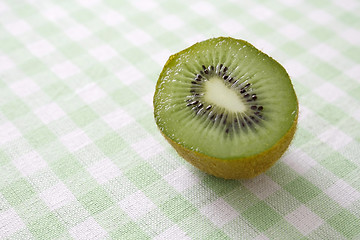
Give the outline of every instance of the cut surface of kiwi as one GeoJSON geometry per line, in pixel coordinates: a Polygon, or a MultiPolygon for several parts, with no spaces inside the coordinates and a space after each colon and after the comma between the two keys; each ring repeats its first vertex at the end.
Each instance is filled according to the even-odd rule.
{"type": "Polygon", "coordinates": [[[181,156],[200,169],[215,176],[226,178],[251,178],[271,167],[280,157],[288,147],[295,132],[298,113],[298,101],[290,79],[286,71],[278,62],[245,41],[231,38],[220,37],[206,40],[198,43],[170,57],[160,74],[156,87],[154,98],[154,115],[157,126],[165,137],[181,156]]]}

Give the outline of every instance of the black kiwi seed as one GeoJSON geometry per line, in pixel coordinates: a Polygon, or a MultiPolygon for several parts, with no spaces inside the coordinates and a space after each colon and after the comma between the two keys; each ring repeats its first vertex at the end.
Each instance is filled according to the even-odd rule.
{"type": "Polygon", "coordinates": [[[202,67],[205,71],[206,67],[203,65],[202,66],[202,67]]]}
{"type": "Polygon", "coordinates": [[[250,96],[247,92],[244,96],[246,98],[248,98],[250,96]]]}
{"type": "Polygon", "coordinates": [[[222,77],[226,80],[228,77],[226,74],[225,76],[222,77]]]}
{"type": "Polygon", "coordinates": [[[243,87],[246,88],[250,86],[252,84],[248,83],[243,87]]]}
{"type": "Polygon", "coordinates": [[[197,84],[197,82],[195,81],[190,82],[193,84],[197,84]]]}
{"type": "Polygon", "coordinates": [[[233,78],[231,76],[228,80],[229,83],[230,81],[230,84],[233,80],[233,78]]]}
{"type": "Polygon", "coordinates": [[[203,107],[203,103],[201,103],[196,107],[201,108],[203,107]]]}
{"type": "Polygon", "coordinates": [[[241,94],[245,93],[246,91],[243,87],[240,91],[241,94]]]}
{"type": "Polygon", "coordinates": [[[256,100],[257,98],[256,94],[253,94],[252,97],[253,100],[256,100]]]}
{"type": "Polygon", "coordinates": [[[214,69],[214,66],[210,66],[211,71],[214,71],[215,67],[214,69]]]}
{"type": "Polygon", "coordinates": [[[227,129],[225,131],[227,135],[229,132],[229,128],[225,128],[227,129]]]}
{"type": "Polygon", "coordinates": [[[252,111],[253,110],[257,110],[257,108],[254,104],[253,106],[251,106],[252,111]]]}
{"type": "Polygon", "coordinates": [[[212,107],[212,105],[208,105],[206,108],[206,110],[210,110],[212,107]]]}
{"type": "Polygon", "coordinates": [[[223,72],[225,73],[228,69],[228,67],[224,67],[223,72]]]}
{"type": "Polygon", "coordinates": [[[190,106],[195,105],[200,102],[196,100],[197,101],[193,101],[187,104],[186,106],[190,106]]]}
{"type": "Polygon", "coordinates": [[[260,111],[264,110],[263,109],[263,106],[259,106],[258,109],[260,111]]]}
{"type": "Polygon", "coordinates": [[[209,72],[208,68],[207,70],[206,68],[204,71],[205,74],[208,74],[209,72]]]}
{"type": "Polygon", "coordinates": [[[223,64],[220,64],[219,68],[221,69],[223,66],[223,64]]]}

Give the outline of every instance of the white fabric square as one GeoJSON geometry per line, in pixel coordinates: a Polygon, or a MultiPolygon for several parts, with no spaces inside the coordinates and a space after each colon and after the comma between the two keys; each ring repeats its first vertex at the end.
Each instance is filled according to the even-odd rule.
{"type": "Polygon", "coordinates": [[[71,235],[74,239],[81,240],[89,240],[106,239],[108,234],[107,233],[92,217],[88,217],[85,221],[78,224],[70,229],[69,231],[71,235]]]}
{"type": "Polygon", "coordinates": [[[307,235],[323,224],[324,221],[318,216],[305,206],[301,204],[301,206],[289,214],[285,216],[285,219],[303,234],[307,235]]]}
{"type": "Polygon", "coordinates": [[[15,126],[10,122],[6,122],[1,125],[0,126],[0,145],[1,145],[16,139],[21,136],[21,134],[15,126]]]}
{"type": "Polygon", "coordinates": [[[296,25],[294,24],[289,24],[282,27],[279,30],[279,31],[288,38],[294,40],[300,37],[305,34],[305,31],[296,25]]]}
{"type": "Polygon", "coordinates": [[[263,233],[259,235],[252,240],[268,240],[270,239],[263,234],[265,233],[263,233]]]}
{"type": "Polygon", "coordinates": [[[42,169],[46,168],[48,165],[36,151],[32,151],[20,157],[14,159],[13,162],[14,166],[25,176],[29,176],[33,174],[42,169]]]}
{"type": "Polygon", "coordinates": [[[265,53],[270,54],[275,50],[273,49],[276,49],[277,48],[273,46],[275,45],[270,44],[269,42],[264,39],[260,38],[258,38],[253,42],[254,46],[261,50],[261,51],[265,53]]]}
{"type": "Polygon", "coordinates": [[[146,12],[146,11],[150,11],[156,7],[157,7],[158,3],[155,1],[151,0],[148,0],[144,1],[131,1],[131,2],[134,6],[137,9],[135,10],[146,12]]]}
{"type": "Polygon", "coordinates": [[[337,51],[333,48],[328,46],[327,44],[322,43],[315,46],[310,49],[310,52],[314,55],[325,61],[329,61],[339,55],[339,52],[337,51]]]}
{"type": "Polygon", "coordinates": [[[79,41],[84,39],[90,36],[91,34],[91,33],[88,29],[83,26],[78,24],[74,24],[74,26],[66,30],[66,32],[65,32],[69,38],[70,38],[74,41],[79,41]]]}
{"type": "Polygon", "coordinates": [[[55,51],[55,49],[52,44],[51,44],[47,41],[43,39],[42,40],[32,43],[29,45],[27,45],[27,47],[31,53],[37,57],[42,57],[46,55],[50,54],[50,53],[55,51]]]}
{"type": "Polygon", "coordinates": [[[67,61],[56,65],[50,69],[59,77],[59,78],[64,79],[72,76],[80,72],[79,68],[73,64],[69,61],[67,61]]]}
{"type": "Polygon", "coordinates": [[[342,148],[352,141],[352,138],[350,137],[346,134],[338,129],[334,127],[331,127],[324,132],[319,135],[319,139],[324,142],[326,143],[334,149],[337,150],[342,148]]]}
{"type": "Polygon", "coordinates": [[[102,117],[103,121],[107,123],[113,130],[117,130],[125,126],[134,121],[134,119],[126,112],[123,109],[119,108],[118,109],[102,117]]]}
{"type": "Polygon", "coordinates": [[[359,2],[356,0],[335,0],[333,3],[338,6],[348,11],[352,10],[359,7],[359,2]]]}
{"type": "MultiPolygon", "coordinates": [[[[316,9],[316,10],[311,12],[308,16],[312,21],[317,23],[320,24],[325,24],[333,20],[333,17],[328,13],[320,9],[316,9]]],[[[340,0],[342,1],[344,0],[340,0]]]]}
{"type": "Polygon", "coordinates": [[[325,83],[315,89],[314,92],[325,100],[330,103],[335,101],[339,99],[341,97],[345,95],[343,91],[336,87],[332,84],[327,82],[328,83],[325,83]]]}
{"type": "Polygon", "coordinates": [[[261,174],[255,178],[251,179],[248,180],[243,182],[243,185],[253,193],[259,198],[263,200],[280,189],[281,187],[269,177],[265,174],[261,174]]]}
{"type": "Polygon", "coordinates": [[[4,55],[2,56],[0,56],[0,74],[3,71],[8,70],[14,67],[15,65],[13,61],[8,57],[4,55]]]}
{"type": "Polygon", "coordinates": [[[18,36],[27,32],[31,29],[30,25],[26,22],[22,20],[17,20],[15,21],[8,23],[10,24],[5,24],[5,27],[12,35],[17,36],[18,36]]]}
{"type": "Polygon", "coordinates": [[[251,9],[250,10],[250,14],[255,18],[259,20],[265,20],[271,17],[274,13],[268,8],[264,6],[258,5],[258,6],[251,9]]]}
{"type": "Polygon", "coordinates": [[[237,217],[240,214],[221,198],[218,199],[202,207],[200,211],[204,215],[212,222],[218,227],[222,227],[237,217]]]}
{"type": "Polygon", "coordinates": [[[229,19],[219,23],[219,27],[226,33],[230,35],[236,35],[240,33],[244,30],[244,26],[239,23],[241,22],[237,21],[233,20],[234,19],[229,19]]]}
{"type": "Polygon", "coordinates": [[[174,15],[166,15],[165,17],[161,18],[159,22],[161,26],[168,30],[174,30],[179,28],[183,26],[184,24],[184,22],[178,17],[174,15]]]}
{"type": "Polygon", "coordinates": [[[26,79],[12,83],[9,87],[17,96],[21,97],[25,97],[30,95],[35,92],[36,92],[40,89],[37,84],[36,84],[32,81],[30,79],[26,78],[26,79]]]}
{"type": "Polygon", "coordinates": [[[164,178],[176,191],[181,192],[185,191],[187,189],[192,187],[200,182],[200,179],[194,174],[190,171],[188,169],[186,166],[180,166],[180,167],[171,172],[164,177],[164,178]]]}
{"type": "Polygon", "coordinates": [[[104,159],[96,162],[87,168],[88,172],[92,175],[99,184],[102,184],[107,182],[121,175],[121,172],[119,168],[110,160],[106,158],[104,159]]]}
{"type": "Polygon", "coordinates": [[[95,57],[98,61],[102,62],[107,61],[116,56],[117,54],[116,50],[115,50],[111,47],[107,45],[102,45],[94,49],[90,50],[90,54],[95,57]]]}
{"type": "Polygon", "coordinates": [[[100,3],[102,1],[100,0],[77,0],[78,3],[82,6],[88,8],[93,7],[100,3]]]}
{"type": "Polygon", "coordinates": [[[150,41],[152,38],[150,35],[143,31],[139,29],[136,29],[126,34],[125,37],[130,43],[136,46],[140,46],[150,41]]]}
{"type": "Polygon", "coordinates": [[[300,149],[296,149],[290,148],[285,154],[282,159],[284,163],[291,167],[294,170],[301,175],[303,175],[309,170],[313,167],[317,165],[317,162],[306,153],[300,149]]]}
{"type": "Polygon", "coordinates": [[[92,103],[106,96],[106,94],[101,88],[96,85],[96,83],[90,83],[77,90],[76,91],[76,92],[80,97],[82,100],[88,104],[92,103]]]}
{"type": "Polygon", "coordinates": [[[51,210],[54,210],[64,206],[76,200],[75,196],[71,193],[63,183],[57,183],[57,184],[45,190],[39,194],[40,197],[51,210]]]}
{"type": "Polygon", "coordinates": [[[55,103],[49,103],[49,104],[42,106],[38,108],[34,111],[35,115],[45,124],[47,124],[62,117],[66,115],[64,111],[55,103]]]}
{"type": "Polygon", "coordinates": [[[82,130],[78,129],[65,135],[61,137],[61,142],[68,148],[70,152],[74,152],[91,143],[91,141],[87,135],[82,130]]]}
{"type": "Polygon", "coordinates": [[[157,154],[163,151],[164,151],[164,147],[157,141],[152,137],[150,136],[151,137],[144,138],[141,140],[131,145],[132,148],[144,159],[148,159],[157,154]]]}
{"type": "Polygon", "coordinates": [[[67,14],[63,9],[58,6],[52,6],[42,11],[40,11],[45,17],[47,19],[51,21],[55,21],[59,19],[63,18],[67,16],[67,14]]]}
{"type": "Polygon", "coordinates": [[[110,10],[100,15],[100,17],[103,21],[106,24],[110,26],[114,26],[124,21],[125,21],[124,15],[123,17],[120,13],[119,13],[113,10],[110,10]]]}
{"type": "Polygon", "coordinates": [[[8,6],[4,4],[6,3],[0,2],[0,13],[4,13],[10,9],[7,7],[8,6]]]}
{"type": "Polygon", "coordinates": [[[325,193],[342,206],[345,207],[349,207],[351,204],[360,199],[360,192],[358,191],[347,183],[344,180],[340,179],[327,189],[326,189],[325,193]]]}
{"type": "Polygon", "coordinates": [[[308,68],[303,65],[297,61],[293,60],[289,60],[284,63],[284,64],[288,72],[291,77],[298,77],[303,75],[309,71],[308,68]]]}
{"type": "Polygon", "coordinates": [[[4,239],[11,236],[13,234],[25,228],[25,225],[21,218],[18,216],[14,209],[9,209],[4,211],[0,211],[0,239],[4,239]]]}
{"type": "Polygon", "coordinates": [[[127,196],[122,200],[119,203],[120,208],[128,214],[131,218],[135,220],[143,216],[152,210],[156,207],[154,203],[148,198],[145,196],[143,192],[139,191],[127,196]]]}
{"type": "Polygon", "coordinates": [[[191,4],[190,8],[199,15],[204,16],[208,16],[215,12],[216,9],[215,8],[211,3],[204,1],[195,1],[191,4]]]}
{"type": "Polygon", "coordinates": [[[347,75],[356,81],[360,78],[360,66],[359,64],[354,66],[353,67],[348,69],[344,69],[346,75],[347,75]]]}
{"type": "Polygon", "coordinates": [[[115,74],[123,84],[128,85],[144,77],[144,75],[136,68],[131,65],[128,66],[128,67],[121,69],[117,72],[115,74]]]}
{"type": "Polygon", "coordinates": [[[357,46],[360,41],[360,36],[359,31],[353,28],[346,28],[348,29],[344,29],[342,32],[338,33],[337,34],[341,36],[344,39],[350,43],[357,46]]]}
{"type": "Polygon", "coordinates": [[[177,225],[173,225],[173,226],[169,228],[157,236],[152,239],[155,240],[167,240],[171,239],[176,240],[174,239],[188,240],[192,239],[188,236],[187,236],[185,232],[180,229],[177,225]]]}
{"type": "MultiPolygon", "coordinates": [[[[171,54],[171,52],[169,50],[165,49],[163,50],[158,52],[152,55],[151,58],[157,63],[162,66],[165,64],[171,54]]],[[[141,76],[143,76],[142,74],[141,76]]]]}

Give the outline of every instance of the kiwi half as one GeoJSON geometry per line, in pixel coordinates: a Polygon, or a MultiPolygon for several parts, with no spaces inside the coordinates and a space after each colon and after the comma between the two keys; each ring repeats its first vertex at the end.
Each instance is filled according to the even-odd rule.
{"type": "Polygon", "coordinates": [[[252,178],[270,168],[281,156],[290,144],[296,129],[298,113],[298,102],[290,79],[286,71],[278,62],[245,41],[231,38],[220,37],[206,40],[198,43],[176,54],[172,55],[166,63],[158,79],[154,99],[154,116],[157,125],[163,135],[182,157],[200,169],[215,176],[229,179],[252,178]]]}

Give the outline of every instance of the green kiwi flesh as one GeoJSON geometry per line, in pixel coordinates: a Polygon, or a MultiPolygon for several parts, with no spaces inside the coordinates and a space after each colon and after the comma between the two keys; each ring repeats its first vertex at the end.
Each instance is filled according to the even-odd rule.
{"type": "Polygon", "coordinates": [[[290,79],[285,69],[276,61],[246,41],[230,38],[219,37],[200,42],[170,57],[159,76],[154,97],[154,112],[155,120],[160,130],[167,138],[189,150],[212,157],[229,160],[250,157],[261,153],[273,147],[289,130],[297,119],[298,109],[297,98],[290,79]]]}

